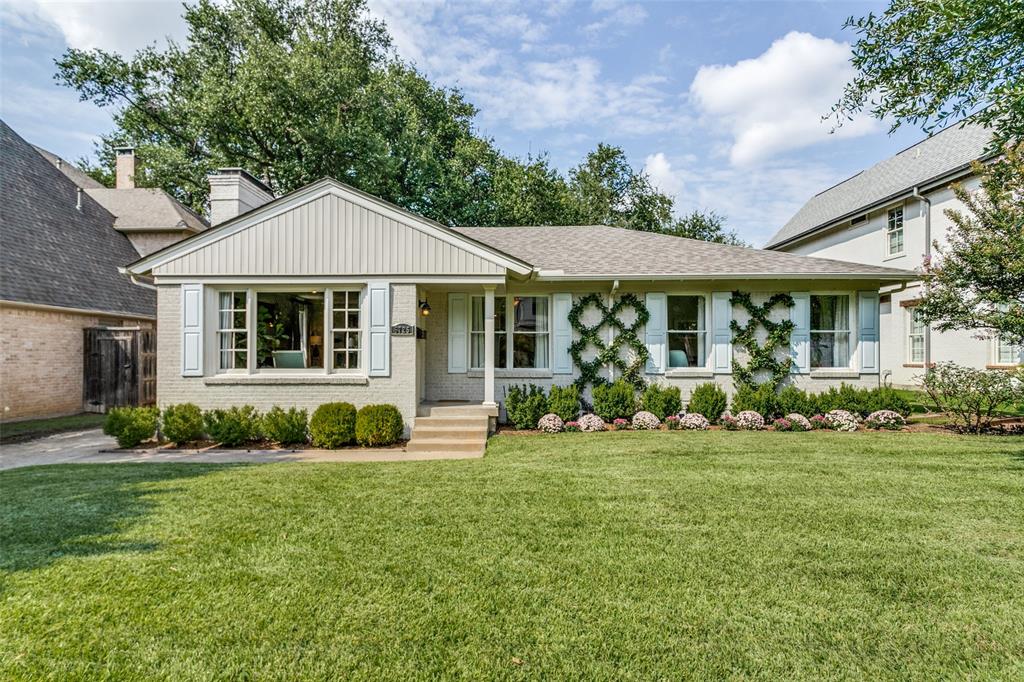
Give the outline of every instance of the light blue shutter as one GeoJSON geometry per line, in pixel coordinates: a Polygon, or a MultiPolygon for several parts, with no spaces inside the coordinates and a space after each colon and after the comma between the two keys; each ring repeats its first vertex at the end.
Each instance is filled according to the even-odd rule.
{"type": "Polygon", "coordinates": [[[390,286],[388,282],[370,282],[367,287],[369,306],[369,354],[368,375],[374,377],[390,376],[390,286]]]}
{"type": "Polygon", "coordinates": [[[557,293],[552,296],[553,370],[553,374],[573,374],[573,364],[569,349],[572,342],[572,329],[568,318],[572,305],[572,296],[568,293],[557,293]]]}
{"type": "Polygon", "coordinates": [[[859,325],[859,347],[860,369],[861,373],[878,374],[880,365],[879,356],[880,323],[879,318],[879,295],[877,291],[861,291],[858,295],[859,325]]]}
{"type": "Polygon", "coordinates": [[[790,310],[790,314],[794,327],[791,337],[791,356],[793,363],[791,370],[794,373],[810,373],[810,296],[808,292],[792,292],[791,295],[794,301],[794,305],[790,310]]]}
{"type": "Polygon", "coordinates": [[[645,331],[645,342],[649,355],[646,368],[646,372],[650,374],[661,374],[665,372],[667,317],[667,297],[665,293],[654,292],[646,294],[646,306],[650,316],[645,331]]]}
{"type": "Polygon", "coordinates": [[[468,362],[468,344],[467,294],[463,293],[449,293],[448,298],[448,373],[466,373],[468,362]]]}
{"type": "Polygon", "coordinates": [[[182,335],[181,358],[181,376],[203,376],[203,350],[204,346],[203,335],[203,306],[204,290],[202,284],[182,284],[180,292],[181,298],[181,323],[182,335]]]}
{"type": "Polygon", "coordinates": [[[730,328],[732,317],[731,292],[712,292],[712,314],[713,372],[718,373],[730,373],[732,357],[732,332],[730,328]]]}

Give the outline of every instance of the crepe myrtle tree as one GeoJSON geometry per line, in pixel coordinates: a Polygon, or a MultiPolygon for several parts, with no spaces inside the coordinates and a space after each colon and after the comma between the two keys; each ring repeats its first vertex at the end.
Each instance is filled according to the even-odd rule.
{"type": "Polygon", "coordinates": [[[954,329],[981,330],[996,334],[1010,344],[1024,344],[1024,144],[1007,147],[1004,157],[988,165],[975,164],[974,169],[981,179],[979,191],[972,192],[960,185],[953,185],[954,194],[965,205],[965,210],[946,210],[952,224],[947,232],[947,244],[935,243],[936,256],[924,265],[924,295],[917,309],[926,322],[934,324],[940,332],[954,329]]]}

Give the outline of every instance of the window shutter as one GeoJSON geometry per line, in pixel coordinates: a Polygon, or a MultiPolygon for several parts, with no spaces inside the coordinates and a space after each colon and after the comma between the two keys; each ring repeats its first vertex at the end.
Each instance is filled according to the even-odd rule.
{"type": "Polygon", "coordinates": [[[367,287],[369,306],[369,352],[368,375],[372,377],[384,377],[390,375],[390,283],[379,282],[369,282],[367,287]]]}
{"type": "Polygon", "coordinates": [[[463,293],[449,293],[448,298],[448,373],[466,373],[468,362],[468,344],[467,294],[463,293]]]}
{"type": "Polygon", "coordinates": [[[182,335],[181,358],[181,376],[203,376],[203,324],[204,320],[203,307],[204,288],[202,284],[182,284],[180,293],[181,299],[181,325],[182,335]]]}
{"type": "Polygon", "coordinates": [[[667,317],[667,294],[658,292],[646,293],[646,304],[649,314],[649,318],[645,331],[645,342],[649,355],[646,368],[646,372],[650,374],[661,374],[665,372],[667,317]]]}
{"type": "Polygon", "coordinates": [[[861,373],[878,374],[880,365],[879,356],[880,323],[879,318],[879,295],[877,291],[860,291],[858,297],[859,323],[859,351],[860,369],[861,373]]]}
{"type": "Polygon", "coordinates": [[[714,373],[730,373],[732,358],[732,333],[730,326],[732,315],[731,292],[712,292],[713,368],[714,373]]]}
{"type": "Polygon", "coordinates": [[[570,293],[557,293],[552,296],[553,361],[553,374],[573,374],[573,364],[569,349],[572,342],[572,329],[568,318],[572,305],[572,297],[570,293]]]}
{"type": "Polygon", "coordinates": [[[791,320],[795,326],[791,335],[791,357],[793,361],[791,372],[805,374],[810,372],[810,296],[808,292],[792,292],[791,295],[794,301],[794,305],[790,310],[791,320]]]}

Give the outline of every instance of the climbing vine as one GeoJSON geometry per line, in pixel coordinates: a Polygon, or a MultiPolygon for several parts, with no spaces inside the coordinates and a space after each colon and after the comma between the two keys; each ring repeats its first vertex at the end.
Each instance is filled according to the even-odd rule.
{"type": "Polygon", "coordinates": [[[602,366],[611,365],[619,370],[623,378],[638,388],[644,388],[643,370],[649,357],[649,353],[638,332],[648,321],[650,316],[645,304],[635,294],[629,293],[623,295],[609,308],[604,302],[602,294],[592,293],[579,298],[571,308],[568,317],[571,327],[580,336],[570,346],[569,351],[574,363],[581,373],[575,384],[582,390],[589,384],[594,386],[606,383],[607,379],[599,374],[602,366]],[[596,324],[589,326],[582,322],[582,315],[591,306],[595,307],[602,317],[596,324]],[[636,318],[632,324],[626,325],[620,319],[620,313],[630,307],[634,309],[636,318]],[[601,337],[600,331],[608,327],[615,329],[613,341],[607,345],[601,337]],[[598,351],[591,361],[583,360],[583,354],[590,345],[598,351]],[[629,363],[621,356],[624,349],[632,351],[633,360],[629,363]]]}
{"type": "Polygon", "coordinates": [[[778,349],[789,349],[794,323],[788,319],[778,322],[772,321],[769,316],[774,306],[782,304],[789,308],[794,306],[793,297],[786,293],[776,293],[760,306],[754,305],[748,292],[733,291],[730,300],[730,305],[741,305],[748,312],[750,319],[746,325],[741,325],[735,320],[730,321],[730,328],[733,333],[733,343],[745,348],[750,359],[745,366],[733,361],[733,375],[738,385],[757,389],[759,385],[755,378],[758,372],[768,372],[771,377],[761,384],[770,383],[776,390],[789,374],[792,366],[792,360],[789,356],[780,361],[777,356],[778,349]],[[757,326],[763,327],[768,332],[763,344],[757,341],[757,326]]]}

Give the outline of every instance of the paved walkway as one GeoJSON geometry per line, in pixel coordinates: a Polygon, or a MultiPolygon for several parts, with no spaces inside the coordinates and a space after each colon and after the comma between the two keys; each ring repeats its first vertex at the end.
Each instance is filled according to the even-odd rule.
{"type": "Polygon", "coordinates": [[[152,450],[129,452],[113,451],[117,443],[98,429],[62,433],[26,442],[0,446],[0,470],[39,465],[54,464],[155,462],[232,463],[313,462],[387,462],[474,458],[483,455],[462,453],[408,453],[403,449],[298,450],[152,450]]]}

